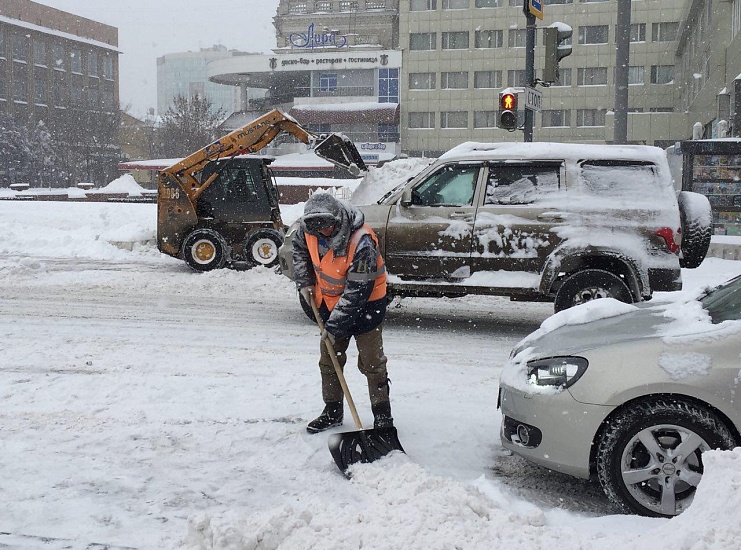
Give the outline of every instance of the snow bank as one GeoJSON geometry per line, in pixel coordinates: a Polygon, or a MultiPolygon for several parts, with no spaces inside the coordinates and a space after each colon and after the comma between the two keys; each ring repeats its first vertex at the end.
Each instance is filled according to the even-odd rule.
{"type": "Polygon", "coordinates": [[[131,174],[125,174],[120,177],[112,181],[107,185],[100,189],[99,192],[104,193],[126,193],[130,196],[141,196],[145,190],[135,180],[131,174]]]}

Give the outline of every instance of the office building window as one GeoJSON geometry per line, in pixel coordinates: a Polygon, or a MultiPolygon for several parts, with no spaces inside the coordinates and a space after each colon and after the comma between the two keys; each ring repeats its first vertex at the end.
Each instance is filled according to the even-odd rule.
{"type": "Polygon", "coordinates": [[[6,59],[6,51],[5,34],[1,29],[0,31],[0,58],[4,59],[5,57],[6,59]]]}
{"type": "Polygon", "coordinates": [[[68,103],[68,93],[66,72],[60,71],[54,71],[54,88],[53,93],[54,105],[58,107],[66,107],[68,103]]]}
{"type": "Polygon", "coordinates": [[[431,11],[436,10],[436,0],[410,0],[410,11],[431,11]]]}
{"type": "Polygon", "coordinates": [[[47,63],[46,58],[46,44],[38,40],[34,40],[33,49],[34,60],[34,64],[38,66],[43,66],[45,67],[47,63]]]}
{"type": "Polygon", "coordinates": [[[13,60],[18,61],[28,62],[29,58],[29,40],[25,34],[17,34],[13,36],[13,60]]]}
{"type": "Polygon", "coordinates": [[[570,118],[571,110],[542,110],[541,127],[570,127],[571,123],[570,118]]]}
{"type": "Polygon", "coordinates": [[[651,107],[650,109],[649,107],[649,112],[656,113],[670,113],[674,112],[674,111],[673,107],[651,107]]]}
{"type": "Polygon", "coordinates": [[[434,112],[409,112],[409,129],[422,129],[435,128],[434,119],[434,112]]]}
{"type": "Polygon", "coordinates": [[[113,59],[111,55],[106,55],[103,59],[103,75],[106,80],[113,80],[113,59]]]}
{"type": "Polygon", "coordinates": [[[579,127],[600,127],[605,125],[605,118],[606,110],[602,109],[577,109],[577,118],[576,125],[579,127]]]}
{"type": "Polygon", "coordinates": [[[82,54],[80,49],[71,49],[70,55],[71,65],[71,72],[78,74],[82,74],[82,54]]]}
{"type": "Polygon", "coordinates": [[[468,72],[441,72],[441,89],[464,89],[468,88],[468,72]]]}
{"type": "Polygon", "coordinates": [[[28,68],[26,64],[22,63],[13,63],[13,84],[14,92],[13,99],[18,102],[28,102],[28,86],[29,82],[28,77],[28,68]]]}
{"type": "Polygon", "coordinates": [[[544,0],[543,4],[548,5],[571,4],[572,4],[574,0],[544,0]]]}
{"type": "Polygon", "coordinates": [[[63,45],[59,44],[53,44],[52,47],[52,67],[56,70],[66,71],[66,65],[65,61],[67,58],[65,49],[63,45]]]}
{"type": "Polygon", "coordinates": [[[589,25],[587,26],[579,26],[579,39],[578,43],[582,45],[591,44],[607,44],[609,35],[609,25],[589,25]]]}
{"type": "Polygon", "coordinates": [[[437,48],[436,43],[436,33],[410,33],[410,50],[416,51],[429,50],[434,50],[437,48]]]}
{"type": "Polygon", "coordinates": [[[456,31],[454,32],[442,32],[441,43],[442,49],[469,49],[469,33],[466,31],[456,31]]]}
{"type": "Polygon", "coordinates": [[[607,67],[588,67],[586,68],[578,68],[577,77],[577,86],[598,86],[607,85],[607,67]]]}
{"type": "Polygon", "coordinates": [[[98,67],[98,56],[97,52],[92,51],[88,53],[88,72],[89,76],[97,78],[99,76],[98,67]]]}
{"type": "MultiPolygon", "coordinates": [[[[526,47],[526,39],[527,29],[510,29],[508,36],[508,43],[509,47],[520,48],[526,47]]],[[[537,32],[536,37],[537,39],[537,32]]]]}
{"type": "Polygon", "coordinates": [[[47,69],[37,66],[34,70],[34,102],[39,105],[45,105],[47,102],[46,98],[47,78],[47,69]]]}
{"type": "Polygon", "coordinates": [[[674,76],[674,66],[666,65],[657,65],[651,67],[651,84],[669,84],[673,82],[674,76]]]}
{"type": "Polygon", "coordinates": [[[502,73],[499,69],[493,71],[476,71],[474,74],[474,88],[485,88],[489,89],[494,88],[502,88],[502,73]]]}
{"type": "Polygon", "coordinates": [[[399,142],[400,138],[399,126],[394,124],[382,124],[384,123],[378,125],[378,138],[380,142],[389,143],[395,143],[399,142]]]}
{"type": "Polygon", "coordinates": [[[444,111],[440,113],[440,128],[452,128],[463,129],[468,127],[468,111],[444,111]]]}
{"type": "Polygon", "coordinates": [[[291,0],[288,4],[288,14],[304,14],[308,12],[308,2],[304,0],[291,0]]]}
{"type": "Polygon", "coordinates": [[[469,0],[442,0],[442,9],[444,10],[469,9],[469,0]]]}
{"type": "Polygon", "coordinates": [[[646,41],[646,23],[638,23],[636,24],[631,24],[630,29],[630,43],[642,42],[646,41]]]}
{"type": "Polygon", "coordinates": [[[399,103],[399,69],[395,68],[393,69],[379,69],[379,103],[399,103]]]}
{"type": "Polygon", "coordinates": [[[628,85],[644,85],[645,81],[645,67],[641,66],[630,66],[628,73],[628,85]]]}
{"type": "Polygon", "coordinates": [[[657,42],[675,41],[679,27],[679,23],[675,22],[661,22],[652,24],[652,41],[657,42]]]}
{"type": "Polygon", "coordinates": [[[508,70],[508,78],[507,85],[510,87],[519,86],[526,86],[526,70],[508,70]]]}
{"type": "Polygon", "coordinates": [[[337,73],[320,73],[319,78],[319,90],[322,92],[326,92],[335,91],[337,88],[337,73]]]}
{"type": "Polygon", "coordinates": [[[339,11],[343,12],[352,11],[358,11],[358,0],[340,0],[339,5],[339,11]]]}
{"type": "Polygon", "coordinates": [[[475,33],[475,48],[501,48],[503,45],[503,30],[477,30],[475,33]]]}
{"type": "Polygon", "coordinates": [[[559,68],[559,75],[557,80],[551,86],[568,87],[572,86],[572,68],[559,68]]]}
{"type": "Polygon", "coordinates": [[[330,12],[332,4],[331,0],[315,0],[314,5],[314,12],[330,12]]]}
{"type": "Polygon", "coordinates": [[[498,115],[497,111],[474,111],[474,128],[497,128],[498,115]]]}
{"type": "Polygon", "coordinates": [[[436,89],[436,73],[430,72],[424,73],[409,73],[409,90],[421,90],[436,89]]]}
{"type": "Polygon", "coordinates": [[[475,8],[493,8],[500,7],[504,5],[504,0],[475,0],[475,8]]]}

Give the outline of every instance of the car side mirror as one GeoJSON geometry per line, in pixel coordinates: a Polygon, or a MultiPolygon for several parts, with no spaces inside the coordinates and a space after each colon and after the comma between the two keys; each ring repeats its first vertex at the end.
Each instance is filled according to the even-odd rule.
{"type": "Polygon", "coordinates": [[[412,189],[410,188],[406,188],[403,193],[401,199],[401,205],[405,207],[411,206],[412,202],[412,189]]]}

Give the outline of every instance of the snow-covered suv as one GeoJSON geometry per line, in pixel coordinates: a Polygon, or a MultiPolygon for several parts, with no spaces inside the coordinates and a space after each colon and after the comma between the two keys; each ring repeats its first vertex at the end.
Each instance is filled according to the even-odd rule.
{"type": "MultiPolygon", "coordinates": [[[[378,236],[389,275],[389,296],[460,296],[468,294],[501,295],[524,301],[554,301],[556,312],[595,298],[612,297],[628,303],[649,299],[654,291],[681,290],[680,259],[688,268],[699,265],[708,250],[711,223],[710,206],[704,196],[683,192],[679,198],[684,207],[682,216],[664,151],[650,146],[612,146],[548,143],[468,143],[450,150],[414,178],[386,194],[377,204],[359,206],[378,236]]],[[[291,277],[290,244],[293,231],[289,231],[280,255],[283,272],[291,277]]]]}

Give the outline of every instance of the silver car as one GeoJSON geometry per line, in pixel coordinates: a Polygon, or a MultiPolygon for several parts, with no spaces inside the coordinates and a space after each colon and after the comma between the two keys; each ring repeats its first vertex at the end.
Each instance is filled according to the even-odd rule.
{"type": "Polygon", "coordinates": [[[501,376],[498,405],[502,413],[501,440],[504,447],[529,460],[553,470],[583,478],[597,477],[609,499],[622,511],[657,517],[672,517],[689,507],[703,473],[702,452],[712,449],[730,449],[741,444],[741,276],[691,299],[659,304],[624,304],[611,299],[598,300],[555,314],[516,347],[501,376]]]}

